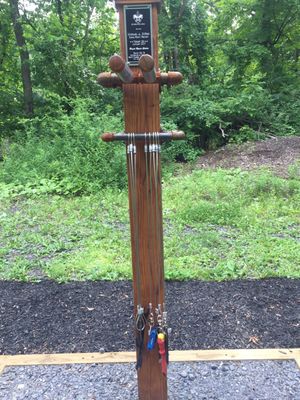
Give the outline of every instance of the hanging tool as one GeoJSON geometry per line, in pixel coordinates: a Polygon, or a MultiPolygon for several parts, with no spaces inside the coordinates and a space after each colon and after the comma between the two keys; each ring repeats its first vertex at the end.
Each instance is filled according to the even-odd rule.
{"type": "Polygon", "coordinates": [[[167,373],[167,362],[165,342],[165,334],[161,332],[162,333],[159,333],[157,337],[157,341],[159,348],[160,359],[161,365],[161,369],[163,374],[166,375],[167,373]]]}
{"type": "Polygon", "coordinates": [[[137,333],[136,336],[136,340],[137,356],[136,369],[139,370],[142,366],[143,349],[144,343],[144,335],[146,323],[146,317],[144,312],[144,308],[138,305],[137,308],[136,325],[136,329],[137,333]]]}
{"type": "Polygon", "coordinates": [[[158,327],[154,326],[155,327],[152,327],[150,332],[148,341],[147,348],[149,350],[153,350],[157,341],[158,331],[158,327]]]}

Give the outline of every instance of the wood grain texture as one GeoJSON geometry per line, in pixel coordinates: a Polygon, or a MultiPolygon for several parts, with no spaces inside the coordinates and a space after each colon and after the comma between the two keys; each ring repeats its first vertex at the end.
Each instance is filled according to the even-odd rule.
{"type": "Polygon", "coordinates": [[[108,72],[103,72],[105,73],[100,73],[97,78],[97,82],[104,87],[111,88],[121,87],[123,83],[121,80],[116,74],[108,72]]]}
{"type": "Polygon", "coordinates": [[[0,356],[0,365],[6,366],[27,365],[53,365],[76,364],[81,363],[85,364],[94,363],[124,363],[135,362],[136,355],[135,352],[112,352],[108,353],[70,353],[48,354],[15,355],[13,356],[0,356]]]}
{"type": "Polygon", "coordinates": [[[170,352],[170,362],[183,362],[190,361],[188,362],[205,361],[221,361],[230,360],[234,361],[249,360],[282,360],[295,359],[299,356],[300,352],[299,348],[290,349],[243,349],[231,350],[233,349],[225,350],[224,349],[218,350],[199,350],[193,351],[189,350],[185,351],[176,351],[170,352]]]}
{"type": "MultiPolygon", "coordinates": [[[[134,299],[134,311],[139,304],[146,310],[150,301],[155,309],[158,304],[164,305],[164,280],[162,210],[160,158],[158,154],[158,165],[157,180],[154,176],[154,165],[150,163],[151,156],[144,153],[144,143],[136,143],[136,172],[135,183],[136,189],[133,194],[133,179],[130,173],[129,159],[128,157],[129,209],[130,217],[134,299]]],[[[160,132],[159,84],[155,83],[151,84],[141,83],[128,84],[123,85],[124,98],[125,132],[130,133],[141,133],[160,132]]],[[[138,391],[140,400],[167,400],[167,380],[161,371],[158,351],[147,351],[148,332],[145,328],[145,337],[142,367],[138,371],[138,391]]],[[[125,0],[117,0],[116,5],[119,12],[121,52],[122,57],[126,59],[124,16],[124,5],[137,4],[152,4],[152,32],[154,65],[158,70],[158,7],[160,0],[145,1],[125,0]]],[[[140,68],[132,68],[133,76],[140,77],[140,68]]],[[[154,77],[149,77],[148,81],[155,81],[156,75],[154,71],[154,77]]]]}
{"type": "MultiPolygon", "coordinates": [[[[154,178],[147,182],[146,161],[143,143],[137,143],[136,164],[136,189],[137,219],[135,217],[133,195],[131,191],[131,179],[128,165],[129,195],[131,230],[132,257],[134,300],[135,309],[140,302],[146,311],[150,301],[154,307],[164,303],[164,274],[162,244],[163,235],[162,230],[161,177],[159,171],[157,192],[155,196],[155,183],[154,178]],[[136,246],[139,250],[139,259],[137,259],[136,246]],[[150,200],[152,207],[148,209],[147,204],[150,200]],[[149,212],[151,212],[150,218],[153,223],[149,224],[149,212]],[[138,300],[139,292],[142,297],[138,300]],[[154,207],[157,203],[158,208],[154,207]],[[138,239],[136,244],[137,235],[138,239]]],[[[159,84],[129,84],[123,86],[124,96],[125,124],[125,132],[132,133],[158,132],[160,128],[159,84]]],[[[138,372],[138,387],[140,399],[157,400],[167,400],[167,378],[162,374],[159,362],[159,355],[157,350],[149,352],[146,347],[148,337],[145,330],[145,341],[142,367],[138,372]]],[[[154,170],[150,168],[148,176],[154,177],[154,170]]]]}
{"type": "Polygon", "coordinates": [[[160,132],[160,116],[159,93],[159,84],[123,84],[124,100],[125,124],[125,132],[143,133],[148,132],[160,132]]]}
{"type": "MultiPolygon", "coordinates": [[[[255,360],[295,360],[300,368],[300,348],[296,348],[290,349],[286,348],[280,349],[238,349],[202,350],[170,351],[170,362],[193,362],[216,361],[232,361],[255,360]]],[[[47,354],[15,355],[0,355],[0,371],[9,366],[44,365],[84,364],[95,363],[134,363],[136,358],[136,352],[111,352],[107,353],[69,353],[47,354]]]]}
{"type": "Polygon", "coordinates": [[[121,55],[124,60],[126,60],[126,52],[125,39],[125,35],[124,16],[124,8],[125,7],[121,6],[119,7],[118,8],[119,16],[119,20],[120,38],[120,45],[121,55]]]}
{"type": "Polygon", "coordinates": [[[153,4],[152,7],[152,27],[153,47],[153,56],[155,64],[155,68],[158,69],[159,67],[158,48],[159,48],[158,43],[158,6],[157,4],[153,4]]]}

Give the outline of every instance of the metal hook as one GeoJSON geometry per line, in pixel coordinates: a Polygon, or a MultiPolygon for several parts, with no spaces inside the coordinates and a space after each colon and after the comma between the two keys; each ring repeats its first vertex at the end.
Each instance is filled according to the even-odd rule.
{"type": "Polygon", "coordinates": [[[146,321],[144,312],[144,308],[139,305],[137,305],[136,325],[136,329],[139,331],[143,331],[145,329],[146,321]]]}

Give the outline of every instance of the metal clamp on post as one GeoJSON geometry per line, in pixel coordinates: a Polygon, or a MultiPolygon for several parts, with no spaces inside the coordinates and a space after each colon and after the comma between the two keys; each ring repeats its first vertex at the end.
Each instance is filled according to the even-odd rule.
{"type": "Polygon", "coordinates": [[[130,143],[127,147],[127,154],[136,154],[136,146],[134,144],[130,143]]]}

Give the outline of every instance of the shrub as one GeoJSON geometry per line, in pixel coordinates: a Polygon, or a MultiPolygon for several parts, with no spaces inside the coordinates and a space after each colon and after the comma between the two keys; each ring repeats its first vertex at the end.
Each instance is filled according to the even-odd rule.
{"type": "Polygon", "coordinates": [[[175,125],[187,133],[188,141],[194,148],[216,148],[229,142],[241,143],[248,140],[264,139],[268,134],[283,135],[297,134],[300,129],[300,121],[296,110],[299,109],[298,90],[290,90],[290,95],[271,93],[264,87],[264,83],[254,79],[240,86],[203,83],[203,86],[190,86],[185,84],[169,89],[165,89],[162,94],[162,103],[161,107],[163,120],[175,125]]]}
{"type": "Polygon", "coordinates": [[[13,184],[33,189],[45,191],[45,185],[52,192],[67,194],[92,193],[107,186],[114,187],[123,187],[125,183],[125,152],[123,146],[114,144],[110,145],[104,143],[99,139],[100,133],[106,130],[117,131],[121,129],[121,114],[113,115],[106,113],[99,114],[92,111],[92,103],[86,100],[76,100],[71,115],[62,112],[54,117],[48,115],[24,122],[25,132],[15,143],[11,145],[5,157],[1,170],[1,181],[7,184],[13,184]]]}

